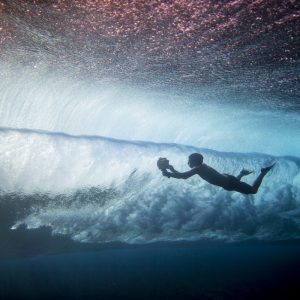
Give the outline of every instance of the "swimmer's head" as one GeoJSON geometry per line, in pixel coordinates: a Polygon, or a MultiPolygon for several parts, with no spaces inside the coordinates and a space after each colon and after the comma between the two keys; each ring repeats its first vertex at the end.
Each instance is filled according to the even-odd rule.
{"type": "Polygon", "coordinates": [[[188,165],[192,168],[196,167],[202,164],[203,162],[203,156],[201,154],[197,153],[194,153],[190,155],[188,161],[188,165]]]}

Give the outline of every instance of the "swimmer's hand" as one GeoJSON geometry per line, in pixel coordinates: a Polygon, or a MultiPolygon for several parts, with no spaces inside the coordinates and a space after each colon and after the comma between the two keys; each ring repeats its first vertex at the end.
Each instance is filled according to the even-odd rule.
{"type": "Polygon", "coordinates": [[[163,170],[162,171],[162,175],[166,177],[170,178],[170,173],[165,169],[163,170]]]}
{"type": "Polygon", "coordinates": [[[169,165],[167,169],[169,169],[171,172],[176,173],[177,173],[177,172],[172,165],[169,165]]]}

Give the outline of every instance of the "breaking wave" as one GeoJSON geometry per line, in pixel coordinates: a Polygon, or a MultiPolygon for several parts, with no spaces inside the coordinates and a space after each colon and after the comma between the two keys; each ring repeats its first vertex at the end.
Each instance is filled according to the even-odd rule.
{"type": "Polygon", "coordinates": [[[94,243],[123,242],[132,244],[162,241],[192,241],[205,240],[240,241],[250,239],[267,240],[300,239],[300,159],[292,156],[274,156],[257,153],[235,153],[223,152],[183,145],[121,140],[92,136],[76,136],[52,132],[2,128],[0,132],[0,175],[1,201],[19,210],[12,229],[24,224],[29,228],[50,227],[53,234],[66,234],[76,241],[94,243]],[[252,197],[233,192],[224,191],[220,188],[209,184],[195,176],[187,180],[168,179],[162,176],[155,163],[158,157],[168,157],[173,165],[180,170],[187,170],[187,156],[194,152],[201,152],[205,158],[205,162],[220,171],[237,175],[243,167],[255,171],[244,179],[249,183],[253,182],[262,167],[275,160],[277,164],[264,180],[259,192],[252,197]]]}

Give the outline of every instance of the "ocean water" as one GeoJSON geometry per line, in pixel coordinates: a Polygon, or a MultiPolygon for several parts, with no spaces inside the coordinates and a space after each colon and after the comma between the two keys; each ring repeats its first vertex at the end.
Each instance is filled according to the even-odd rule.
{"type": "Polygon", "coordinates": [[[25,1],[0,1],[0,299],[51,299],[59,297],[77,299],[224,299],[246,299],[291,296],[299,279],[300,197],[300,126],[299,27],[300,7],[297,1],[198,1],[194,0],[128,1],[79,1],[25,1]],[[205,163],[221,172],[236,175],[244,168],[254,172],[242,180],[252,184],[262,168],[276,162],[275,166],[265,178],[256,195],[244,195],[223,190],[195,177],[185,180],[168,179],[157,169],[156,162],[159,157],[167,157],[177,170],[188,170],[187,157],[194,152],[203,153],[205,163]]]}

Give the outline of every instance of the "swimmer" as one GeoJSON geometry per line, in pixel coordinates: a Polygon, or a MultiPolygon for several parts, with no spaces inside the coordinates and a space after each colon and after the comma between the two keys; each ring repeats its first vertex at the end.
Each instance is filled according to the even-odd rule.
{"type": "Polygon", "coordinates": [[[185,172],[179,172],[175,170],[173,166],[169,164],[169,160],[165,158],[160,158],[157,162],[157,167],[161,170],[163,175],[169,178],[186,179],[194,175],[198,175],[204,180],[212,184],[223,188],[228,191],[234,191],[245,194],[256,194],[261,184],[263,179],[266,175],[273,167],[275,163],[265,168],[261,168],[261,172],[252,185],[246,183],[241,181],[241,178],[252,173],[253,172],[243,169],[237,177],[227,174],[222,174],[217,171],[211,167],[203,163],[203,156],[198,153],[194,153],[189,156],[188,164],[192,170],[185,172]]]}

